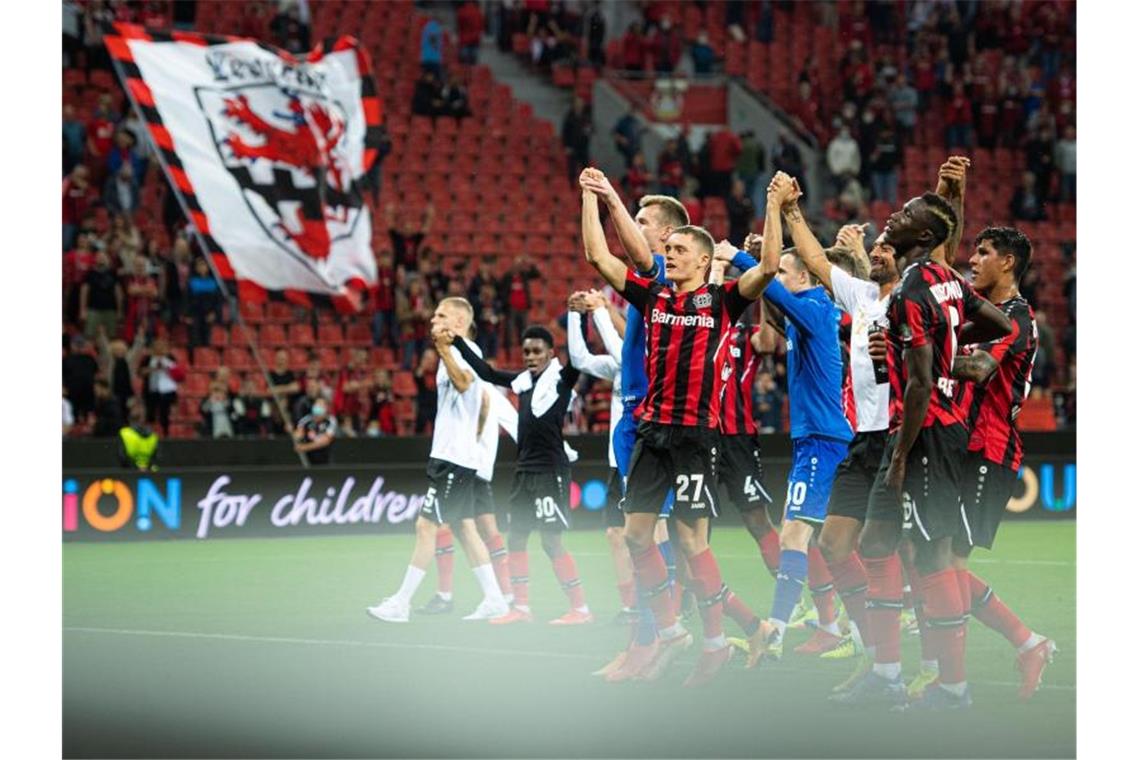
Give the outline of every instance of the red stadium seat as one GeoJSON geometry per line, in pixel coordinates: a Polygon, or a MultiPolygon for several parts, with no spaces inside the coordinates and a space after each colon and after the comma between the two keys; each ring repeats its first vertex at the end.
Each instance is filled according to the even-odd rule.
{"type": "Polygon", "coordinates": [[[414,378],[412,372],[408,371],[399,371],[393,374],[393,392],[396,396],[407,397],[411,397],[417,395],[417,390],[414,378]]]}

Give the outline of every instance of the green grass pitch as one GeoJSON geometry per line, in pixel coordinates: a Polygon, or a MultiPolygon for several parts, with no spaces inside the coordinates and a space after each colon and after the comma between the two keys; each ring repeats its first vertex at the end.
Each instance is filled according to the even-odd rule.
{"type": "MultiPolygon", "coordinates": [[[[625,630],[609,624],[618,607],[611,566],[601,532],[575,532],[567,535],[599,624],[561,630],[542,623],[501,628],[458,620],[477,603],[476,586],[461,555],[456,560],[457,615],[396,625],[374,622],[363,610],[397,587],[412,545],[411,535],[68,545],[64,546],[64,756],[173,757],[1073,757],[1075,753],[1075,522],[1004,525],[995,552],[978,552],[974,569],[1034,628],[1056,639],[1061,651],[1032,703],[1019,704],[1013,650],[1003,638],[974,621],[969,630],[969,663],[975,706],[967,715],[922,716],[840,711],[823,700],[831,686],[845,677],[854,663],[797,656],[789,651],[808,634],[792,632],[783,662],[747,671],[738,659],[708,688],[692,690],[680,688],[695,655],[688,655],[662,683],[609,685],[589,676],[625,643],[625,630]]],[[[744,530],[725,527],[712,534],[726,582],[758,612],[766,613],[774,586],[744,530]]],[[[566,603],[534,536],[531,555],[532,605],[540,622],[562,614],[566,603]]],[[[904,638],[904,667],[910,676],[918,661],[917,636],[904,638]]],[[[432,571],[415,600],[421,604],[435,588],[432,571]]]]}

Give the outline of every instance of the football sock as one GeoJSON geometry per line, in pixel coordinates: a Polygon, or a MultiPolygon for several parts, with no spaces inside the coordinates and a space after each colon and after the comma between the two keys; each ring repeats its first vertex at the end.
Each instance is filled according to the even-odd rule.
{"type": "Polygon", "coordinates": [[[405,576],[400,587],[393,597],[405,604],[410,603],[411,599],[426,575],[425,571],[412,565],[408,565],[405,576]]]}
{"type": "Polygon", "coordinates": [[[555,574],[568,598],[572,608],[583,612],[587,610],[586,602],[584,593],[573,556],[569,552],[565,552],[552,560],[555,574]]]}
{"type": "Polygon", "coordinates": [[[926,625],[938,656],[940,678],[943,686],[954,692],[958,684],[964,685],[966,680],[965,656],[966,628],[956,570],[949,568],[921,577],[920,591],[926,615],[926,625]]]}
{"type": "Polygon", "coordinates": [[[640,588],[644,590],[649,606],[652,611],[657,629],[663,632],[672,628],[677,623],[672,600],[668,594],[669,584],[668,573],[661,550],[655,545],[639,552],[631,553],[636,579],[640,588]]]}
{"type": "Polygon", "coordinates": [[[633,581],[617,584],[621,604],[623,609],[631,609],[635,607],[637,603],[635,584],[633,581]]]}
{"type": "Polygon", "coordinates": [[[473,567],[472,570],[479,584],[485,598],[495,601],[502,600],[503,596],[491,564],[488,563],[480,566],[473,567]]]}
{"type": "Polygon", "coordinates": [[[510,578],[515,607],[525,610],[529,610],[529,596],[528,592],[529,578],[529,559],[527,551],[509,552],[510,578]]]}
{"type": "Polygon", "coordinates": [[[747,636],[752,636],[760,626],[760,620],[750,608],[738,596],[724,585],[724,597],[723,602],[724,610],[741,628],[747,636]]]}
{"type": "Polygon", "coordinates": [[[808,568],[807,553],[795,550],[782,550],[780,557],[780,564],[776,579],[776,587],[769,620],[775,625],[780,636],[782,637],[788,620],[801,595],[808,568]]]}
{"type": "Polygon", "coordinates": [[[723,636],[723,626],[724,598],[727,588],[723,583],[720,570],[711,548],[707,548],[695,556],[689,558],[689,564],[699,600],[699,608],[706,641],[723,636]]]}
{"type": "MultiPolygon", "coordinates": [[[[937,672],[937,661],[938,655],[936,647],[930,635],[930,629],[927,625],[927,614],[925,608],[923,595],[920,586],[916,585],[912,592],[912,601],[920,636],[921,657],[923,662],[923,668],[937,672]],[[933,667],[929,667],[931,662],[935,663],[933,667]]],[[[916,584],[920,583],[916,576],[916,584]]]]}
{"type": "Polygon", "coordinates": [[[845,559],[834,562],[830,567],[838,591],[852,625],[852,634],[860,640],[865,649],[874,644],[867,625],[866,609],[867,575],[860,555],[856,552],[851,552],[845,559]]]}
{"type": "Polygon", "coordinates": [[[512,594],[511,575],[509,561],[509,555],[505,547],[503,538],[500,533],[496,533],[486,543],[497,580],[503,595],[512,594]]]}
{"type": "Polygon", "coordinates": [[[777,573],[779,568],[780,554],[779,536],[776,530],[770,528],[762,537],[756,540],[765,565],[770,573],[774,577],[777,573]]]}
{"type": "MultiPolygon", "coordinates": [[[[1022,651],[1022,647],[1027,644],[1034,634],[1024,624],[993,592],[991,588],[975,575],[967,571],[971,593],[971,612],[976,619],[1006,637],[1010,644],[1022,651]]],[[[1040,642],[1035,641],[1026,651],[1040,642]]]]}
{"type": "Polygon", "coordinates": [[[455,551],[452,531],[446,526],[437,530],[435,556],[438,574],[438,591],[444,599],[450,600],[453,588],[453,582],[455,551]]]}
{"type": "Polygon", "coordinates": [[[635,584],[637,591],[637,598],[638,620],[634,632],[634,639],[637,644],[644,646],[651,644],[657,636],[657,628],[653,613],[649,603],[649,596],[643,592],[640,584],[635,584]]]}
{"type": "Polygon", "coordinates": [[[665,564],[669,586],[668,595],[674,607],[674,614],[680,616],[681,608],[683,589],[677,578],[676,559],[671,542],[668,538],[657,545],[659,551],[665,564]]]}
{"type": "Polygon", "coordinates": [[[899,618],[902,606],[902,572],[900,559],[896,552],[884,558],[863,557],[863,563],[866,571],[868,586],[866,594],[866,613],[867,629],[875,647],[875,671],[890,678],[896,677],[901,669],[899,618]]]}
{"type": "Polygon", "coordinates": [[[825,560],[817,545],[810,545],[807,552],[808,564],[808,584],[818,616],[819,627],[825,631],[834,635],[839,635],[835,602],[836,598],[834,580],[825,560]]]}

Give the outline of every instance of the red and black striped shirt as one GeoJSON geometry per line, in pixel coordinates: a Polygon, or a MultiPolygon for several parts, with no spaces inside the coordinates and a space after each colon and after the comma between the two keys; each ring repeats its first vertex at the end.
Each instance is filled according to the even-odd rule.
{"type": "Polygon", "coordinates": [[[637,420],[669,425],[714,428],[718,425],[723,382],[717,370],[724,364],[720,354],[727,350],[727,339],[730,328],[752,302],[739,294],[736,280],[722,285],[706,284],[689,293],[678,293],[660,283],[628,270],[622,295],[642,313],[646,328],[648,393],[635,412],[637,420]]]}
{"type": "Polygon", "coordinates": [[[1014,422],[1031,387],[1032,370],[1038,348],[1038,337],[1034,312],[1024,298],[1017,296],[999,305],[1012,324],[1012,332],[998,341],[966,347],[964,353],[980,350],[988,352],[999,365],[987,383],[959,382],[958,401],[966,413],[971,432],[968,450],[980,452],[984,459],[1015,471],[1020,470],[1023,454],[1022,438],[1014,422]]]}
{"type": "Polygon", "coordinates": [[[759,357],[751,346],[751,338],[761,330],[759,326],[735,323],[730,330],[727,344],[728,349],[724,354],[724,363],[721,369],[722,391],[720,422],[720,432],[725,435],[756,434],[757,428],[753,415],[753,385],[759,364],[759,357]]]}
{"type": "Polygon", "coordinates": [[[923,426],[966,424],[966,411],[955,399],[952,363],[958,351],[958,338],[962,324],[980,308],[983,302],[971,286],[950,269],[928,259],[909,266],[904,273],[900,284],[891,295],[887,308],[889,322],[888,341],[888,364],[890,384],[890,431],[895,433],[901,427],[903,416],[903,400],[907,379],[904,350],[930,345],[932,353],[932,386],[931,399],[923,426]]]}
{"type": "Polygon", "coordinates": [[[850,355],[851,349],[851,336],[853,320],[850,314],[844,310],[840,310],[840,315],[839,335],[843,365],[842,374],[843,381],[841,391],[842,410],[853,431],[857,431],[857,411],[850,355]]]}

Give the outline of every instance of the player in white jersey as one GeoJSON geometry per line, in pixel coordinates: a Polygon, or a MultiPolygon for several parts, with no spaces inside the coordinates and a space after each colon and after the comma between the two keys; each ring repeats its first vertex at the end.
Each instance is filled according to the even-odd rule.
{"type": "Polygon", "coordinates": [[[567,332],[570,363],[584,373],[612,384],[608,452],[610,470],[607,487],[607,502],[605,508],[606,535],[617,578],[617,585],[622,608],[620,615],[622,622],[634,622],[636,618],[636,597],[632,561],[624,539],[624,516],[620,504],[624,490],[614,451],[614,432],[623,412],[620,357],[621,339],[615,328],[603,295],[595,290],[589,293],[580,291],[572,294],[568,301],[568,317],[567,332]],[[589,351],[583,332],[582,316],[589,312],[607,350],[607,354],[594,354],[589,351]]]}
{"type": "Polygon", "coordinates": [[[507,614],[508,607],[495,576],[487,548],[479,534],[474,520],[474,486],[476,472],[483,463],[483,453],[478,443],[480,435],[480,413],[484,386],[443,333],[465,335],[472,329],[473,309],[464,298],[444,298],[437,307],[431,321],[432,336],[441,360],[437,375],[438,403],[428,467],[429,488],[416,525],[416,543],[402,583],[396,593],[367,610],[372,617],[389,622],[407,622],[410,614],[410,601],[423,579],[434,552],[438,528],[445,523],[454,526],[484,596],[476,610],[464,619],[483,620],[507,614]]]}

